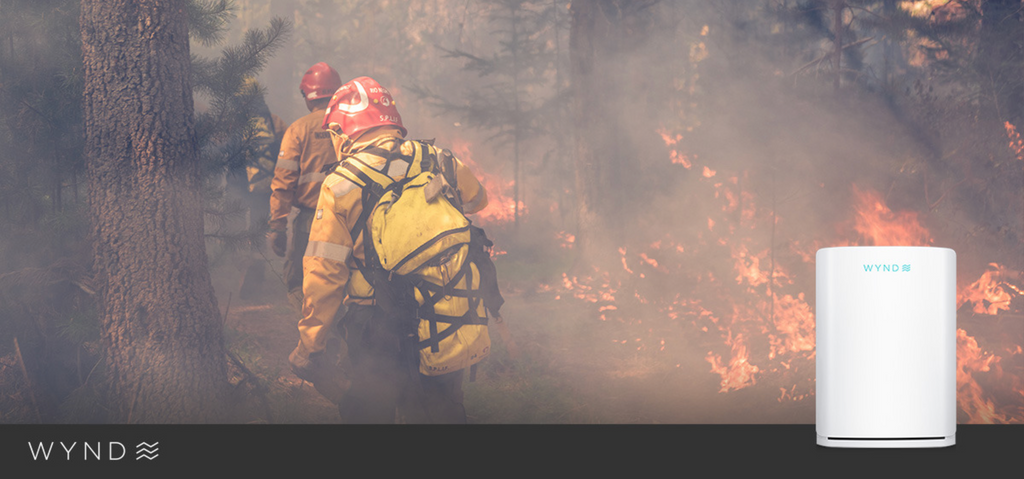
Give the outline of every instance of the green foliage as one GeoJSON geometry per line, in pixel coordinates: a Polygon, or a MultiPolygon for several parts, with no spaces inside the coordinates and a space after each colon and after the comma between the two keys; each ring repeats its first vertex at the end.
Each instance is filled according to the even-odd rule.
{"type": "Polygon", "coordinates": [[[454,116],[471,128],[487,131],[495,148],[502,150],[501,156],[511,160],[515,185],[513,200],[516,207],[516,226],[519,220],[520,189],[525,177],[523,171],[538,171],[542,165],[535,163],[523,164],[522,158],[530,158],[533,153],[541,157],[555,153],[560,157],[567,135],[561,126],[565,117],[565,91],[559,80],[559,55],[555,47],[558,43],[561,14],[557,3],[521,0],[492,0],[487,2],[484,11],[492,28],[491,33],[497,40],[497,48],[488,55],[476,54],[460,49],[448,49],[438,46],[445,58],[463,61],[463,71],[476,74],[482,80],[478,86],[460,89],[457,95],[449,92],[437,92],[419,83],[409,89],[426,101],[441,114],[454,116]],[[534,147],[544,136],[553,143],[546,153],[534,147]]]}
{"type": "Polygon", "coordinates": [[[245,167],[253,165],[259,157],[277,158],[274,138],[267,138],[267,131],[260,128],[272,127],[273,123],[264,99],[264,89],[254,80],[273,54],[290,35],[290,26],[284,19],[275,18],[267,28],[247,31],[241,44],[224,48],[218,60],[193,57],[193,84],[197,97],[208,107],[196,114],[196,132],[200,153],[200,160],[207,174],[207,182],[204,188],[207,236],[217,247],[210,261],[215,264],[224,258],[225,253],[260,244],[267,229],[265,222],[252,218],[247,226],[242,226],[247,209],[244,201],[268,201],[268,198],[253,198],[249,191],[245,167]]]}
{"type": "Polygon", "coordinates": [[[224,49],[220,58],[216,60],[193,57],[193,87],[198,96],[208,104],[207,110],[197,114],[197,136],[200,142],[201,159],[208,171],[238,168],[244,164],[245,154],[259,147],[257,143],[254,120],[258,116],[270,116],[263,99],[264,91],[257,83],[246,81],[255,77],[264,66],[269,58],[281,45],[289,35],[290,27],[285,20],[277,18],[264,30],[257,29],[248,31],[242,44],[224,49]]]}
{"type": "Polygon", "coordinates": [[[0,355],[12,351],[14,338],[19,338],[25,355],[32,361],[44,337],[59,339],[56,326],[85,293],[67,283],[81,278],[88,265],[90,246],[86,240],[87,224],[82,214],[83,204],[79,178],[84,170],[81,103],[82,85],[81,47],[78,26],[78,2],[69,0],[4,2],[0,7],[0,306],[0,355]]]}
{"type": "Polygon", "coordinates": [[[492,0],[487,4],[486,15],[493,28],[491,32],[498,40],[498,48],[489,55],[478,55],[459,49],[438,48],[445,53],[442,57],[463,61],[463,71],[476,74],[483,80],[483,84],[466,92],[460,92],[457,98],[450,93],[435,93],[420,84],[411,89],[426,99],[440,112],[458,117],[471,127],[491,132],[491,139],[500,147],[529,140],[553,130],[551,113],[561,92],[554,83],[554,70],[558,67],[551,39],[559,12],[548,2],[516,0],[492,0]]]}
{"type": "Polygon", "coordinates": [[[0,211],[0,222],[9,222],[26,228],[37,222],[44,210],[57,211],[65,206],[64,193],[78,194],[73,188],[83,169],[81,111],[81,50],[77,27],[78,1],[19,2],[4,4],[0,22],[0,125],[0,170],[4,179],[0,184],[0,197],[5,205],[0,211]]]}
{"type": "Polygon", "coordinates": [[[98,316],[94,308],[84,308],[69,311],[66,321],[58,326],[60,335],[75,345],[81,345],[90,341],[95,341],[99,339],[99,331],[98,316]]]}
{"type": "MultiPolygon", "coordinates": [[[[5,1],[0,4],[0,358],[11,352],[14,338],[18,338],[23,354],[37,380],[54,404],[62,403],[60,411],[41,412],[47,419],[86,420],[99,416],[96,388],[88,384],[100,357],[98,316],[90,271],[91,255],[84,174],[82,100],[83,83],[78,0],[44,0],[40,1],[5,1]]],[[[240,45],[225,49],[217,61],[196,58],[193,80],[197,97],[208,101],[210,107],[196,114],[196,141],[209,179],[208,212],[213,223],[240,215],[239,199],[224,198],[224,171],[240,168],[257,153],[266,154],[267,143],[258,136],[256,118],[269,118],[258,83],[245,81],[256,76],[290,32],[287,22],[276,18],[267,28],[249,31],[240,45]]],[[[222,40],[233,4],[224,0],[187,2],[193,41],[209,46],[222,40]]],[[[254,242],[262,232],[258,225],[252,231],[220,235],[221,243],[233,247],[254,242]]],[[[4,422],[23,420],[5,417],[4,422]]]]}
{"type": "Polygon", "coordinates": [[[232,15],[233,5],[229,0],[191,0],[187,5],[189,20],[189,32],[192,39],[205,46],[213,46],[222,40],[232,15]]]}

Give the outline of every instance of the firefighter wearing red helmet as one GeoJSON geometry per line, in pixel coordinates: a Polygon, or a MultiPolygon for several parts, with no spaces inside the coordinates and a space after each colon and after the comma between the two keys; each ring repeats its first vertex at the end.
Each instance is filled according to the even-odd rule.
{"type": "MultiPolygon", "coordinates": [[[[361,219],[365,223],[362,187],[341,175],[331,173],[322,185],[304,261],[303,316],[298,325],[300,342],[289,358],[299,377],[315,379],[316,371],[323,368],[331,332],[338,330],[348,353],[346,378],[352,381],[339,403],[339,412],[346,423],[394,423],[397,409],[406,422],[466,422],[465,411],[462,405],[462,371],[429,377],[410,371],[407,361],[400,359],[400,327],[374,303],[374,291],[361,270],[365,262],[361,219]],[[399,395],[416,398],[414,408],[398,407],[399,395]],[[336,325],[335,316],[344,303],[347,311],[336,325]]],[[[344,85],[333,95],[321,125],[330,132],[339,164],[332,172],[337,172],[357,160],[394,179],[403,178],[410,164],[404,161],[390,161],[407,141],[403,140],[407,133],[390,92],[370,77],[359,77],[344,85]]],[[[471,172],[456,158],[457,186],[466,213],[476,213],[487,205],[486,192],[471,172]]]]}
{"type": "Polygon", "coordinates": [[[320,170],[333,159],[334,155],[329,133],[322,130],[320,125],[331,96],[342,84],[339,74],[326,63],[320,62],[313,65],[305,72],[300,83],[300,91],[310,112],[290,125],[284,134],[271,183],[269,244],[275,254],[285,258],[284,277],[290,302],[297,308],[301,308],[302,284],[302,256],[306,248],[311,223],[321,184],[325,176],[320,170]],[[292,248],[287,250],[287,221],[293,207],[299,210],[293,225],[292,248]]]}

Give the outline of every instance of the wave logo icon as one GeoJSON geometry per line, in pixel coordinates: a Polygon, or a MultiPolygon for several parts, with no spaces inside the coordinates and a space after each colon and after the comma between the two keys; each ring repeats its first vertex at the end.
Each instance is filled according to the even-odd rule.
{"type": "Polygon", "coordinates": [[[152,460],[159,456],[158,452],[158,448],[159,442],[155,442],[151,444],[145,442],[141,442],[137,447],[137,455],[136,460],[140,460],[145,459],[152,460]]]}

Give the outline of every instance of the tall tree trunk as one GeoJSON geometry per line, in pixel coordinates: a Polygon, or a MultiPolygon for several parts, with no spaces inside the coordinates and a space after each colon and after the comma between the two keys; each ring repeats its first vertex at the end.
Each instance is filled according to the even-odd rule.
{"type": "Polygon", "coordinates": [[[597,100],[600,96],[595,79],[595,26],[598,6],[595,0],[574,0],[571,5],[570,52],[570,78],[573,93],[572,112],[574,131],[574,154],[577,219],[576,249],[583,258],[590,253],[593,236],[601,230],[597,209],[599,168],[598,153],[593,147],[592,138],[593,123],[600,113],[597,100]]]}
{"type": "Polygon", "coordinates": [[[84,108],[87,167],[95,265],[101,288],[102,334],[106,348],[113,421],[136,423],[203,422],[223,421],[222,402],[227,388],[222,326],[207,267],[200,191],[201,181],[194,132],[186,1],[130,0],[82,0],[81,25],[84,60],[84,108]]]}
{"type": "Polygon", "coordinates": [[[574,133],[574,157],[576,184],[577,227],[576,246],[582,258],[614,244],[622,244],[623,226],[609,227],[622,209],[625,200],[621,173],[626,169],[620,163],[625,160],[622,143],[625,136],[623,91],[629,91],[620,56],[623,39],[628,33],[623,26],[623,11],[629,2],[622,0],[574,0],[571,5],[570,54],[570,80],[572,84],[572,114],[574,133]]]}
{"type": "Polygon", "coordinates": [[[519,53],[520,43],[518,35],[518,9],[520,5],[510,4],[511,28],[511,39],[510,46],[513,63],[512,72],[514,116],[514,132],[513,136],[514,150],[514,186],[513,199],[514,227],[517,234],[519,230],[519,218],[520,214],[519,207],[521,201],[520,194],[522,184],[520,158],[520,146],[522,139],[522,114],[519,93],[520,88],[519,81],[519,53]]]}

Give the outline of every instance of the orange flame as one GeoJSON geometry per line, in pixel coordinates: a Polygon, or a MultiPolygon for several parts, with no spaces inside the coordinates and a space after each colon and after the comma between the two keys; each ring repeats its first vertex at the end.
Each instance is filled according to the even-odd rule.
{"type": "Polygon", "coordinates": [[[1013,151],[1017,159],[1024,160],[1024,139],[1022,139],[1020,133],[1016,131],[1016,128],[1011,122],[1005,122],[1005,126],[1009,140],[1009,147],[1011,151],[1013,151]]]}
{"type": "Polygon", "coordinates": [[[733,254],[733,258],[735,262],[735,268],[738,273],[736,280],[737,284],[741,284],[745,281],[751,286],[758,286],[768,282],[768,272],[760,270],[760,264],[761,257],[767,250],[761,255],[749,255],[746,245],[740,245],[734,248],[733,254]]]}
{"type": "Polygon", "coordinates": [[[905,211],[897,213],[892,211],[877,192],[870,190],[862,191],[854,185],[853,189],[856,205],[855,229],[870,245],[883,246],[929,246],[933,241],[927,229],[920,225],[917,212],[905,211]]]}
{"type": "Polygon", "coordinates": [[[684,154],[680,153],[676,150],[671,150],[670,157],[672,164],[681,164],[684,168],[689,169],[691,168],[692,164],[688,156],[684,154]]]}
{"type": "MultiPolygon", "coordinates": [[[[685,169],[690,169],[692,165],[689,156],[681,152],[677,149],[670,149],[670,159],[673,164],[681,164],[685,169]]],[[[683,137],[681,134],[677,134],[673,135],[668,129],[662,128],[655,130],[662,138],[666,146],[671,147],[676,145],[683,137]]]]}
{"type": "Polygon", "coordinates": [[[803,292],[794,297],[788,294],[775,299],[774,318],[774,327],[780,334],[770,334],[769,337],[772,348],[769,358],[773,358],[777,355],[789,352],[796,353],[815,350],[815,314],[805,300],[805,296],[803,292]]]}
{"type": "Polygon", "coordinates": [[[569,233],[563,231],[556,234],[556,238],[561,241],[559,245],[563,248],[570,249],[574,246],[575,236],[569,233]]]}
{"type": "Polygon", "coordinates": [[[730,331],[726,344],[731,346],[732,356],[727,365],[722,364],[721,356],[709,351],[705,358],[711,365],[711,371],[721,376],[720,388],[719,392],[726,392],[739,389],[756,384],[756,375],[760,370],[757,366],[749,363],[748,352],[746,346],[743,342],[743,337],[739,333],[734,339],[730,331]]]}
{"type": "Polygon", "coordinates": [[[989,263],[990,269],[984,272],[980,278],[968,286],[958,291],[957,300],[958,309],[965,303],[970,301],[973,305],[973,312],[977,314],[995,315],[1000,310],[1008,310],[1012,295],[1006,290],[1011,289],[1020,294],[1019,289],[1001,279],[1007,275],[1004,267],[995,263],[989,263]]]}
{"type": "MultiPolygon", "coordinates": [[[[474,216],[480,224],[493,225],[509,223],[515,221],[515,207],[516,203],[511,192],[515,185],[515,181],[505,181],[492,174],[484,173],[471,158],[470,144],[463,140],[452,140],[452,150],[463,163],[472,170],[475,176],[479,179],[487,194],[488,204],[484,209],[474,214],[474,216]]],[[[520,218],[527,213],[526,205],[520,200],[519,205],[519,212],[520,218]]]]}
{"type": "Polygon", "coordinates": [[[680,133],[673,136],[671,134],[666,128],[660,128],[655,131],[662,137],[662,138],[666,145],[667,146],[672,146],[678,143],[683,137],[680,133]]]}
{"type": "MultiPolygon", "coordinates": [[[[719,381],[719,394],[755,386],[779,391],[777,401],[800,401],[814,396],[813,360],[815,356],[815,314],[804,292],[794,288],[796,272],[805,271],[814,259],[814,251],[830,242],[819,240],[792,241],[773,250],[759,234],[774,221],[785,221],[777,214],[767,214],[750,191],[739,188],[739,176],[723,170],[722,182],[701,182],[702,190],[718,202],[697,220],[701,226],[692,230],[692,243],[669,235],[641,245],[623,245],[610,272],[595,268],[592,276],[563,276],[563,291],[593,310],[598,319],[643,328],[639,335],[620,336],[612,342],[652,354],[669,354],[674,344],[660,335],[666,323],[656,322],[661,317],[675,328],[684,324],[691,333],[716,342],[720,347],[709,348],[704,358],[719,381]],[[655,283],[663,284],[668,274],[671,281],[694,288],[669,295],[655,283]],[[692,268],[711,255],[724,256],[715,269],[692,268]],[[724,282],[716,278],[732,273],[724,282]]],[[[1024,411],[1005,405],[1006,389],[987,383],[992,377],[1011,377],[1009,393],[1019,401],[1024,395],[1016,370],[1002,370],[1007,354],[982,352],[975,340],[962,330],[958,332],[958,374],[959,406],[972,422],[1021,422],[1024,411]]],[[[934,242],[929,231],[921,222],[917,213],[890,209],[878,192],[853,188],[853,215],[847,226],[867,245],[927,245],[934,242]]],[[[1012,308],[1009,301],[1022,292],[1010,282],[1018,277],[1000,265],[992,264],[987,272],[969,286],[958,291],[958,307],[970,302],[976,313],[993,314],[1012,308]]],[[[1004,349],[1010,355],[1023,354],[1021,346],[1011,345],[1004,349]]]]}
{"type": "Polygon", "coordinates": [[[993,364],[997,364],[1001,358],[990,353],[984,353],[979,346],[975,338],[970,336],[962,329],[957,329],[957,398],[959,407],[969,418],[969,423],[979,424],[1007,423],[1011,420],[1003,414],[997,412],[994,404],[991,399],[987,397],[974,377],[975,372],[989,372],[993,364]]]}

